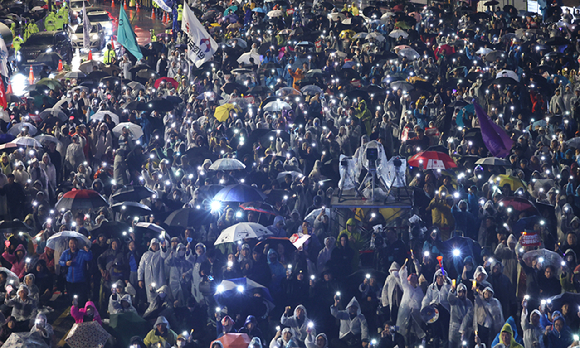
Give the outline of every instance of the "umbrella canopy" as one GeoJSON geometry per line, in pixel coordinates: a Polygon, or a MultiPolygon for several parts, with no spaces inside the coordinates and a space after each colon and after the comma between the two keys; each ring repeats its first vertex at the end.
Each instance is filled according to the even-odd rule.
{"type": "Polygon", "coordinates": [[[447,154],[435,151],[423,151],[412,156],[408,161],[409,166],[418,167],[423,166],[423,169],[447,169],[456,168],[457,166],[451,157],[447,154]]]}
{"type": "Polygon", "coordinates": [[[49,348],[43,337],[37,332],[32,333],[28,332],[12,332],[9,337],[4,343],[2,347],[21,348],[49,348]]]}
{"type": "Polygon", "coordinates": [[[30,123],[26,122],[21,122],[19,123],[13,124],[8,131],[8,133],[13,135],[16,136],[26,127],[28,128],[28,133],[32,136],[36,135],[38,131],[36,127],[30,123]]]}
{"type": "Polygon", "coordinates": [[[132,216],[143,216],[151,214],[151,209],[147,206],[143,204],[136,202],[132,202],[124,202],[113,204],[111,207],[114,212],[132,216]]]}
{"type": "Polygon", "coordinates": [[[19,220],[5,220],[1,222],[0,223],[0,231],[4,232],[5,233],[12,232],[29,231],[30,227],[21,221],[19,220]]]}
{"type": "Polygon", "coordinates": [[[211,170],[221,171],[240,170],[245,169],[246,167],[242,162],[237,159],[229,158],[224,158],[216,160],[214,163],[213,162],[209,168],[211,170]]]}
{"type": "Polygon", "coordinates": [[[122,133],[123,128],[128,128],[129,132],[130,133],[131,133],[134,139],[137,139],[143,136],[143,132],[140,126],[137,125],[131,122],[122,122],[115,126],[112,131],[116,136],[120,136],[122,133]]]}
{"type": "Polygon", "coordinates": [[[170,226],[179,226],[184,227],[199,226],[211,222],[212,216],[209,212],[203,209],[193,208],[183,208],[172,212],[165,220],[165,223],[170,226]]]}
{"type": "Polygon", "coordinates": [[[145,186],[128,185],[121,188],[116,191],[112,196],[113,201],[121,202],[130,201],[138,202],[144,199],[151,197],[155,192],[147,187],[145,186]]]}
{"type": "Polygon", "coordinates": [[[259,202],[249,202],[240,204],[240,208],[244,210],[245,211],[252,211],[276,216],[278,214],[275,210],[273,206],[267,203],[258,201],[259,202]]]}
{"type": "Polygon", "coordinates": [[[252,238],[261,238],[269,235],[273,235],[273,233],[265,227],[260,224],[256,223],[246,222],[241,222],[227,228],[219,235],[214,245],[217,245],[225,243],[234,243],[245,239],[252,238]]]}
{"type": "Polygon", "coordinates": [[[87,237],[80,233],[73,231],[62,231],[55,234],[47,240],[46,246],[50,248],[54,249],[62,243],[68,243],[68,240],[75,238],[80,243],[79,246],[81,248],[85,246],[90,247],[92,243],[87,237]]]}
{"type": "Polygon", "coordinates": [[[330,220],[335,218],[335,216],[334,211],[329,208],[319,208],[320,209],[315,209],[309,214],[304,218],[304,221],[308,221],[310,225],[314,224],[316,218],[320,215],[323,210],[324,209],[324,214],[328,216],[330,220]]]}
{"type": "Polygon", "coordinates": [[[11,143],[21,146],[39,147],[38,148],[42,147],[41,143],[32,137],[27,136],[25,137],[19,137],[10,142],[11,143]]]}
{"type": "Polygon", "coordinates": [[[176,89],[180,86],[179,85],[175,79],[168,77],[163,77],[156,80],[154,86],[155,88],[159,88],[159,86],[163,83],[167,84],[165,85],[170,85],[175,89],[176,89]]]}
{"type": "Polygon", "coordinates": [[[539,250],[534,250],[526,252],[522,257],[523,261],[527,263],[525,264],[531,265],[533,260],[541,264],[542,269],[550,265],[554,270],[559,271],[561,268],[561,263],[563,260],[561,256],[557,253],[546,249],[537,249],[539,250]]]}
{"type": "Polygon", "coordinates": [[[475,164],[485,165],[496,166],[509,166],[511,165],[507,160],[499,158],[493,157],[488,157],[486,158],[482,158],[476,161],[475,164]]]}
{"type": "Polygon", "coordinates": [[[38,116],[39,117],[44,120],[50,116],[56,117],[57,118],[63,121],[67,120],[67,116],[60,108],[56,108],[52,107],[54,108],[48,108],[42,111],[38,116]]]}
{"type": "Polygon", "coordinates": [[[260,61],[260,56],[258,53],[248,52],[243,54],[237,59],[237,63],[244,64],[260,64],[261,60],[260,61]],[[251,59],[252,61],[249,60],[251,59]]]}
{"type": "Polygon", "coordinates": [[[96,348],[103,347],[111,335],[96,321],[89,321],[91,322],[75,323],[69,332],[65,340],[68,345],[73,348],[96,348]]]}
{"type": "Polygon", "coordinates": [[[127,223],[114,221],[110,222],[109,221],[105,221],[91,230],[91,235],[98,236],[100,233],[108,237],[117,236],[122,235],[123,232],[128,232],[130,227],[127,223]]]}
{"type": "Polygon", "coordinates": [[[95,191],[93,190],[83,189],[81,190],[73,190],[68,192],[64,194],[60,200],[56,204],[55,208],[60,211],[64,210],[83,209],[95,209],[101,207],[108,206],[108,203],[105,198],[95,191]]]}
{"type": "Polygon", "coordinates": [[[226,104],[220,106],[215,109],[214,116],[219,122],[223,122],[227,120],[229,117],[230,111],[239,112],[240,112],[240,108],[230,103],[226,103],[226,104]]]}
{"type": "Polygon", "coordinates": [[[264,201],[267,197],[259,190],[251,186],[243,184],[236,184],[227,186],[222,189],[214,196],[214,200],[224,202],[235,202],[239,203],[257,201],[264,201]]]}
{"type": "Polygon", "coordinates": [[[276,91],[276,96],[281,97],[289,96],[291,95],[295,95],[300,96],[301,94],[301,92],[291,87],[282,87],[276,91]]]}
{"type": "Polygon", "coordinates": [[[263,111],[279,112],[283,110],[290,110],[292,106],[288,103],[283,101],[271,101],[263,107],[263,111]]]}
{"type": "Polygon", "coordinates": [[[291,175],[292,177],[292,181],[294,181],[297,179],[295,178],[300,178],[304,175],[303,174],[296,171],[283,171],[285,172],[280,172],[277,177],[277,180],[280,182],[284,182],[287,175],[291,175]]]}
{"type": "Polygon", "coordinates": [[[537,209],[533,203],[525,198],[515,197],[511,196],[513,197],[508,197],[504,198],[499,201],[499,204],[504,206],[508,208],[510,207],[515,210],[519,212],[526,211],[526,210],[537,211],[537,209]]]}
{"type": "Polygon", "coordinates": [[[508,185],[510,185],[511,191],[515,191],[519,188],[524,188],[525,190],[525,186],[523,182],[517,177],[511,176],[505,174],[501,174],[497,175],[492,175],[488,181],[489,182],[498,186],[498,187],[502,187],[507,184],[508,185]]]}
{"type": "Polygon", "coordinates": [[[141,228],[147,229],[152,231],[157,234],[162,234],[160,233],[165,232],[165,229],[158,225],[153,223],[144,222],[140,222],[135,224],[136,227],[141,228]]]}
{"type": "Polygon", "coordinates": [[[117,125],[120,121],[119,116],[109,111],[98,111],[89,118],[92,120],[103,121],[105,116],[107,115],[111,117],[112,121],[117,125]]]}

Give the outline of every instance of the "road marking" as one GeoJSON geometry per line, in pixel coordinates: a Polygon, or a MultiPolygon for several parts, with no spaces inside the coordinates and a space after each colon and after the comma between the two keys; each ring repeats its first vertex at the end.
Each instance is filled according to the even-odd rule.
{"type": "MultiPolygon", "coordinates": [[[[63,312],[54,322],[52,325],[53,325],[53,327],[59,326],[62,321],[67,317],[69,316],[70,311],[71,307],[69,305],[63,312]]],[[[57,345],[58,347],[62,347],[66,344],[65,340],[72,327],[63,335],[63,336],[61,340],[60,340],[57,345]]]]}

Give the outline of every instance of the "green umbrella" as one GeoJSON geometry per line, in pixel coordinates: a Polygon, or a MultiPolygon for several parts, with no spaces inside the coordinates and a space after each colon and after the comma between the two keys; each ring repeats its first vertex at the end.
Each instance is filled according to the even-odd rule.
{"type": "Polygon", "coordinates": [[[120,346],[129,346],[131,337],[136,336],[145,337],[150,330],[150,324],[134,312],[127,312],[120,314],[111,314],[109,324],[112,330],[116,333],[115,336],[120,342],[120,346]]]}
{"type": "Polygon", "coordinates": [[[46,78],[44,78],[40,80],[35,84],[47,85],[46,86],[53,90],[62,88],[62,87],[61,83],[54,79],[46,78]]]}
{"type": "Polygon", "coordinates": [[[407,22],[403,21],[399,21],[395,23],[395,27],[397,27],[401,29],[407,30],[413,28],[407,22]]]}

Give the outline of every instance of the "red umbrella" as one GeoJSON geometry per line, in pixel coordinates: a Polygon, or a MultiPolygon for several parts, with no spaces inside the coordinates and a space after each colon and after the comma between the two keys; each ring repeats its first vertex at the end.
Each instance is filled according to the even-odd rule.
{"type": "Polygon", "coordinates": [[[244,333],[226,333],[225,335],[216,340],[222,343],[224,348],[247,348],[251,341],[248,335],[244,333]]]}
{"type": "Polygon", "coordinates": [[[526,199],[518,197],[508,197],[501,200],[500,200],[499,204],[503,204],[504,207],[508,208],[510,207],[519,212],[521,212],[529,210],[533,211],[537,211],[537,209],[534,204],[530,201],[526,199]]]}
{"type": "Polygon", "coordinates": [[[167,83],[172,85],[174,89],[177,89],[179,85],[177,81],[172,78],[167,77],[163,77],[156,80],[154,86],[155,88],[159,88],[160,84],[163,82],[167,83]]]}
{"type": "Polygon", "coordinates": [[[257,201],[259,202],[249,202],[241,204],[240,203],[240,208],[241,208],[246,211],[254,211],[260,213],[269,214],[275,216],[279,214],[274,210],[273,206],[267,203],[257,201]]]}
{"type": "Polygon", "coordinates": [[[56,209],[60,211],[64,210],[83,209],[93,209],[109,205],[105,198],[100,195],[100,194],[93,190],[81,189],[83,190],[73,190],[66,193],[63,196],[56,204],[56,209]]]}
{"type": "Polygon", "coordinates": [[[451,157],[447,154],[435,151],[423,151],[412,156],[408,161],[409,166],[418,167],[423,166],[423,169],[447,169],[456,168],[457,166],[451,157]]]}

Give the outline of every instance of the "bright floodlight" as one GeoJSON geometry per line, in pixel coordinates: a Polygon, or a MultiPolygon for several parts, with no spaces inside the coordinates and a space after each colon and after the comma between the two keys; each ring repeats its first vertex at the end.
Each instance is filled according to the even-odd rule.
{"type": "Polygon", "coordinates": [[[237,288],[238,292],[243,293],[244,291],[244,287],[241,285],[240,284],[237,288]]]}
{"type": "Polygon", "coordinates": [[[215,200],[210,203],[210,207],[211,211],[217,211],[221,209],[221,202],[215,200]]]}

